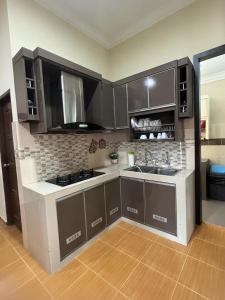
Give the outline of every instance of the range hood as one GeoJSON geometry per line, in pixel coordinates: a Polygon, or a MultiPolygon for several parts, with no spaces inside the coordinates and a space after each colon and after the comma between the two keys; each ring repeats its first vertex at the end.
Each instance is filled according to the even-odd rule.
{"type": "Polygon", "coordinates": [[[63,120],[62,124],[56,128],[52,128],[51,132],[59,130],[68,131],[79,133],[87,133],[95,131],[97,132],[106,130],[103,127],[97,124],[93,124],[86,121],[86,116],[84,99],[83,86],[83,81],[81,77],[77,77],[72,74],[62,71],[61,74],[61,82],[62,98],[63,120]]]}

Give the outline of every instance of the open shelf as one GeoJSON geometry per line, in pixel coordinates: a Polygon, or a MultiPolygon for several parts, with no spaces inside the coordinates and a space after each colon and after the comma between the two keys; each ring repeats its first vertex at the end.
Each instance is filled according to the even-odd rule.
{"type": "Polygon", "coordinates": [[[34,70],[33,61],[29,59],[25,59],[25,80],[27,95],[27,105],[28,115],[29,120],[37,121],[39,120],[38,113],[37,100],[36,87],[36,83],[34,70]]]}
{"type": "Polygon", "coordinates": [[[192,117],[192,107],[193,87],[193,75],[192,77],[193,71],[190,63],[187,62],[186,64],[182,65],[178,68],[178,108],[179,118],[183,118],[192,117]]]}
{"type": "Polygon", "coordinates": [[[131,130],[131,140],[134,141],[157,141],[155,142],[162,141],[175,141],[175,133],[176,129],[175,122],[175,110],[170,111],[164,111],[156,113],[152,112],[145,115],[138,115],[130,117],[131,130]]]}

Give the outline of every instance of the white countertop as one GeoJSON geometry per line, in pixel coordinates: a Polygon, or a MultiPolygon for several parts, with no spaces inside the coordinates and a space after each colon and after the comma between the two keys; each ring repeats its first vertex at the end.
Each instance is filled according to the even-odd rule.
{"type": "Polygon", "coordinates": [[[90,188],[94,186],[105,182],[121,176],[132,178],[154,181],[169,183],[173,183],[176,184],[178,180],[184,180],[191,175],[194,170],[185,169],[180,171],[173,176],[162,175],[147,173],[142,173],[130,171],[126,171],[125,169],[128,168],[128,165],[114,165],[98,169],[97,170],[105,173],[105,174],[80,182],[76,183],[63,187],[43,181],[34,183],[24,184],[23,187],[26,188],[43,196],[47,196],[49,195],[56,194],[57,197],[74,193],[90,188]]]}

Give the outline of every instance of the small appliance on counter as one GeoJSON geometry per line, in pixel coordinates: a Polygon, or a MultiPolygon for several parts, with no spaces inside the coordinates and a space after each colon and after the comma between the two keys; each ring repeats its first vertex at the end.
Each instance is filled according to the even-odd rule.
{"type": "Polygon", "coordinates": [[[64,187],[65,186],[79,182],[92,178],[105,174],[106,173],[102,172],[95,171],[92,169],[90,169],[86,170],[84,169],[78,172],[65,175],[61,176],[58,175],[57,177],[52,179],[46,180],[46,182],[54,184],[60,186],[64,187]]]}

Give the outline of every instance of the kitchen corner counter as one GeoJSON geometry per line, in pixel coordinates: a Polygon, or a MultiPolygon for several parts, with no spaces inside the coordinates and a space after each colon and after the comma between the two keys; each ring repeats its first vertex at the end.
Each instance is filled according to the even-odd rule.
{"type": "MultiPolygon", "coordinates": [[[[59,233],[57,211],[57,203],[62,202],[66,199],[70,198],[70,196],[82,194],[85,200],[85,194],[92,190],[98,185],[100,189],[102,185],[119,177],[125,177],[139,181],[143,180],[147,184],[158,183],[165,186],[174,186],[175,190],[176,210],[176,235],[145,225],[127,219],[123,217],[125,221],[134,223],[138,226],[169,239],[185,245],[187,245],[195,226],[194,170],[181,170],[173,176],[160,175],[156,174],[134,172],[125,170],[129,166],[125,165],[113,165],[111,166],[98,169],[98,171],[104,172],[105,174],[77,183],[72,184],[65,187],[61,187],[47,182],[38,182],[23,185],[24,201],[22,204],[25,213],[24,218],[24,222],[26,227],[23,233],[27,242],[26,247],[42,266],[50,273],[54,272],[60,269],[74,258],[85,245],[68,255],[69,256],[61,260],[60,252],[59,233]]],[[[90,239],[87,243],[88,245],[91,241],[90,239]]],[[[105,184],[103,190],[105,190],[105,184]]]]}
{"type": "Polygon", "coordinates": [[[68,195],[74,193],[87,189],[113,179],[119,177],[119,176],[146,180],[149,181],[155,181],[167,183],[172,183],[176,184],[179,180],[185,180],[195,171],[190,169],[181,170],[173,176],[162,175],[147,173],[142,173],[130,171],[127,171],[128,165],[113,165],[111,166],[105,167],[97,169],[97,171],[104,172],[105,174],[89,179],[63,187],[43,181],[26,184],[22,184],[24,188],[39,194],[46,197],[50,196],[57,197],[63,197],[68,195]]]}

